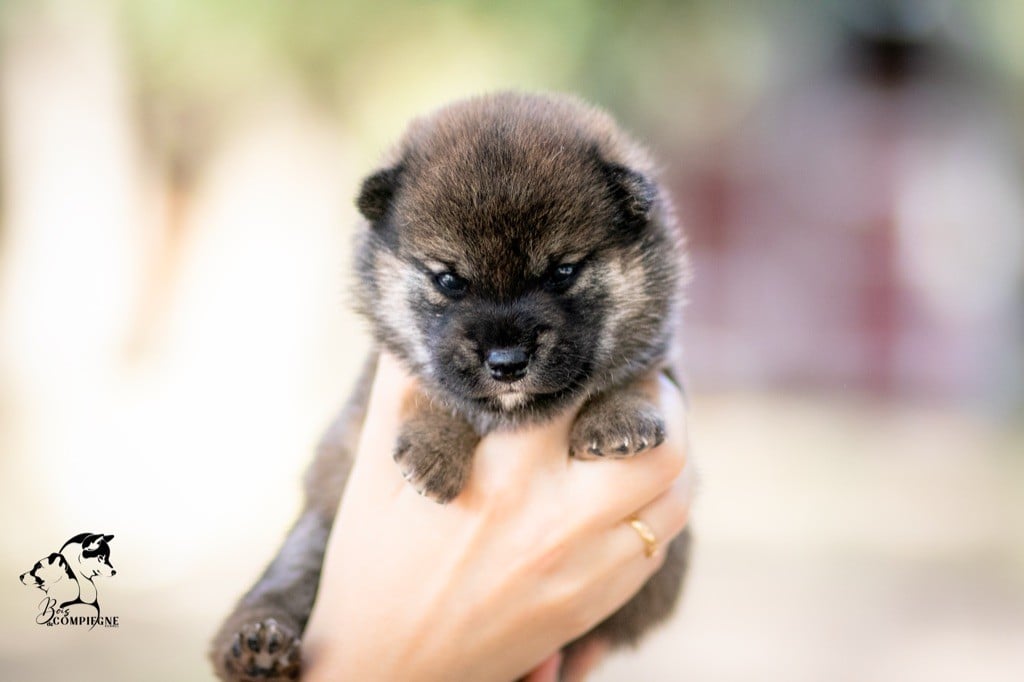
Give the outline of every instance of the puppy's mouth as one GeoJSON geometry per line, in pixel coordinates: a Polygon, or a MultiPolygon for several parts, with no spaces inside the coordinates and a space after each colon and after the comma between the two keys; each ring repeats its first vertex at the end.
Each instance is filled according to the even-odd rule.
{"type": "Polygon", "coordinates": [[[509,384],[504,384],[497,390],[478,393],[469,397],[471,401],[480,407],[490,411],[505,412],[517,412],[525,410],[542,409],[558,405],[576,393],[581,386],[580,382],[573,382],[551,390],[544,390],[530,389],[528,381],[523,380],[509,384]]]}
{"type": "Polygon", "coordinates": [[[448,372],[435,374],[439,387],[455,399],[490,413],[539,413],[549,409],[556,409],[581,392],[589,382],[592,365],[588,362],[568,368],[557,365],[532,367],[530,371],[520,378],[512,381],[502,381],[483,374],[477,366],[450,367],[448,372]]]}
{"type": "Polygon", "coordinates": [[[530,399],[531,395],[525,392],[512,390],[508,390],[497,395],[494,399],[506,410],[513,410],[520,407],[530,399]]]}
{"type": "Polygon", "coordinates": [[[532,389],[525,378],[512,383],[492,383],[466,393],[466,397],[471,400],[480,402],[501,401],[517,401],[522,402],[540,393],[532,389]]]}

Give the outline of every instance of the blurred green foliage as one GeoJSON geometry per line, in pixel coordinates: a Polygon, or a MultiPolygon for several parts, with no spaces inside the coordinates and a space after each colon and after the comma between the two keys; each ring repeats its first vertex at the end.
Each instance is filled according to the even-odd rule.
{"type": "MultiPolygon", "coordinates": [[[[689,139],[709,137],[742,117],[778,74],[779,56],[796,43],[826,40],[839,15],[865,6],[857,0],[746,2],[738,0],[555,0],[465,0],[342,2],[323,0],[92,0],[90,4],[115,13],[144,135],[158,157],[170,159],[172,167],[188,167],[256,102],[298,94],[351,130],[364,153],[374,157],[410,117],[455,97],[502,88],[568,90],[606,107],[644,139],[684,147],[689,139]]],[[[1024,81],[1024,4],[1016,0],[931,0],[929,4],[954,9],[974,48],[1020,84],[1024,81]]],[[[7,0],[2,11],[7,17],[39,11],[59,12],[83,5],[82,0],[7,0]]]]}
{"type": "Polygon", "coordinates": [[[307,96],[373,139],[372,146],[388,139],[409,115],[452,97],[503,87],[570,90],[611,108],[640,129],[676,128],[695,117],[703,91],[713,87],[720,93],[749,90],[765,62],[769,23],[762,11],[739,11],[735,3],[649,1],[631,3],[577,0],[556,2],[447,0],[432,2],[385,1],[370,3],[219,0],[123,0],[117,4],[125,38],[142,97],[170,107],[220,117],[248,98],[266,93],[268,86],[296,83],[307,96]]]}

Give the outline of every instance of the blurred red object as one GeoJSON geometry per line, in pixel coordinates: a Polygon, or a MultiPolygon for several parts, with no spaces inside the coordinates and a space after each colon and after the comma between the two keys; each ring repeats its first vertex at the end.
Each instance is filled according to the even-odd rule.
{"type": "Polygon", "coordinates": [[[690,366],[698,383],[706,386],[806,387],[894,397],[973,403],[997,407],[1015,403],[1021,397],[1021,258],[1024,253],[1024,214],[1014,141],[1000,106],[995,81],[943,38],[942,22],[905,21],[894,15],[840,22],[828,49],[804,47],[774,92],[735,133],[715,142],[681,184],[696,274],[687,313],[690,366]]]}

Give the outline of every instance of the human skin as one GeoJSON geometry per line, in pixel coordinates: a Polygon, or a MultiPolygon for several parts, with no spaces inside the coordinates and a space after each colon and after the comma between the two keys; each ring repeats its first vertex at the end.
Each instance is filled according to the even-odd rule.
{"type": "MultiPolygon", "coordinates": [[[[529,674],[531,682],[556,679],[559,649],[603,620],[625,603],[664,562],[662,550],[646,558],[642,541],[625,520],[635,514],[653,529],[662,547],[686,526],[693,485],[692,467],[686,465],[686,416],[682,396],[667,379],[660,380],[652,395],[666,419],[666,442],[633,458],[583,462],[567,457],[573,409],[542,425],[488,434],[478,445],[468,486],[451,502],[443,506],[420,496],[405,482],[390,456],[400,427],[400,407],[416,384],[388,354],[381,357],[355,461],[328,544],[317,599],[303,638],[303,680],[372,679],[463,680],[507,682],[529,674]]],[[[579,659],[588,665],[601,655],[596,647],[593,655],[579,659]]],[[[583,668],[568,672],[577,679],[586,674],[583,668]]]]}

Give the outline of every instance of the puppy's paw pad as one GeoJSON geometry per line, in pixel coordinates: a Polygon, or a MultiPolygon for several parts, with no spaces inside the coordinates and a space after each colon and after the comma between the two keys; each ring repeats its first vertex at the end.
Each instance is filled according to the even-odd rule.
{"type": "Polygon", "coordinates": [[[622,458],[629,457],[660,445],[665,439],[665,428],[663,420],[653,408],[642,408],[631,412],[618,414],[612,419],[603,419],[598,416],[581,415],[574,426],[570,439],[570,455],[580,459],[611,458],[622,458]]]}
{"type": "Polygon", "coordinates": [[[462,471],[444,449],[435,444],[415,443],[408,439],[402,437],[395,451],[394,458],[407,482],[420,494],[442,504],[449,502],[458,495],[465,483],[462,471]]]}
{"type": "Polygon", "coordinates": [[[241,682],[252,680],[298,680],[300,668],[299,638],[291,629],[271,618],[256,623],[243,626],[233,639],[224,656],[224,667],[232,675],[232,679],[241,682]]]}

